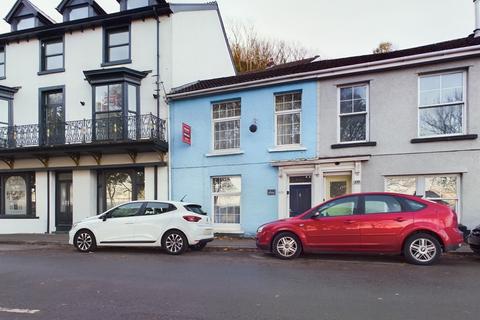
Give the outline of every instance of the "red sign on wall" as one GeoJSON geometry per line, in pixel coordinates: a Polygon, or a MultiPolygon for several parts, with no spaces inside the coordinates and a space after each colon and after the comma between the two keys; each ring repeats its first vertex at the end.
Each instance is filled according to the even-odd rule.
{"type": "Polygon", "coordinates": [[[182,139],[183,143],[185,143],[189,145],[191,145],[191,126],[185,123],[182,123],[182,139]]]}

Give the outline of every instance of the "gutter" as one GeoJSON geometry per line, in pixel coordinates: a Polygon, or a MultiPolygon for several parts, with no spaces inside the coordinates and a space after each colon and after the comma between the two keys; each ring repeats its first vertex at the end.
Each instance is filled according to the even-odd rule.
{"type": "Polygon", "coordinates": [[[301,81],[315,79],[321,79],[339,76],[344,76],[357,73],[377,71],[386,69],[401,68],[408,66],[420,64],[424,64],[451,59],[455,59],[480,55],[480,45],[472,46],[440,51],[385,60],[364,63],[333,68],[286,75],[258,80],[193,91],[181,93],[172,93],[167,96],[173,100],[222,92],[240,90],[240,89],[256,87],[295,81],[301,81]]]}

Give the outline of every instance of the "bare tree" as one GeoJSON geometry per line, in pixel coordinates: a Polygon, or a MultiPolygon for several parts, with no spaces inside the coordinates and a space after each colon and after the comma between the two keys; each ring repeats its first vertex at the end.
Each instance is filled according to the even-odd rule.
{"type": "Polygon", "coordinates": [[[381,42],[378,47],[373,50],[373,53],[376,54],[386,53],[394,51],[394,47],[392,43],[387,41],[383,41],[385,42],[381,42]]]}
{"type": "Polygon", "coordinates": [[[307,49],[299,44],[276,39],[270,39],[262,37],[258,34],[253,26],[237,22],[230,24],[229,33],[229,40],[235,65],[239,73],[262,70],[275,65],[303,59],[307,56],[307,49]]]}

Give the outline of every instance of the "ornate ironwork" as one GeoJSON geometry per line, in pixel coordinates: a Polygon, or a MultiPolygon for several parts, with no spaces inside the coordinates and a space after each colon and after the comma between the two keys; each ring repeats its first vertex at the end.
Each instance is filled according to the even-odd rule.
{"type": "Polygon", "coordinates": [[[126,117],[114,117],[98,119],[94,120],[90,119],[71,121],[56,124],[54,128],[52,126],[42,129],[40,125],[36,124],[0,127],[0,148],[9,149],[36,146],[50,146],[70,144],[82,144],[117,141],[115,142],[129,141],[150,140],[158,142],[166,142],[166,121],[151,114],[145,115],[134,115],[126,117]]]}

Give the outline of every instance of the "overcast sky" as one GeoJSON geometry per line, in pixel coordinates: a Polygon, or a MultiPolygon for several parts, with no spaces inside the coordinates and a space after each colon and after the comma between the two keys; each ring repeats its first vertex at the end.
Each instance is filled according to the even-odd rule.
{"type": "MultiPolygon", "coordinates": [[[[230,21],[244,21],[255,26],[259,34],[274,38],[297,42],[308,48],[311,54],[319,54],[324,58],[330,58],[370,53],[382,41],[391,41],[399,49],[467,36],[474,30],[474,10],[472,0],[317,0],[217,0],[227,26],[230,21]]],[[[61,15],[54,9],[61,0],[30,0],[57,21],[61,21],[61,15]]],[[[118,5],[116,0],[96,0],[108,12],[118,11],[118,5]]],[[[0,16],[4,17],[16,0],[0,0],[0,16]]],[[[9,32],[9,26],[2,20],[0,27],[0,33],[9,32]]],[[[197,0],[178,0],[170,2],[202,2],[197,0]]]]}

